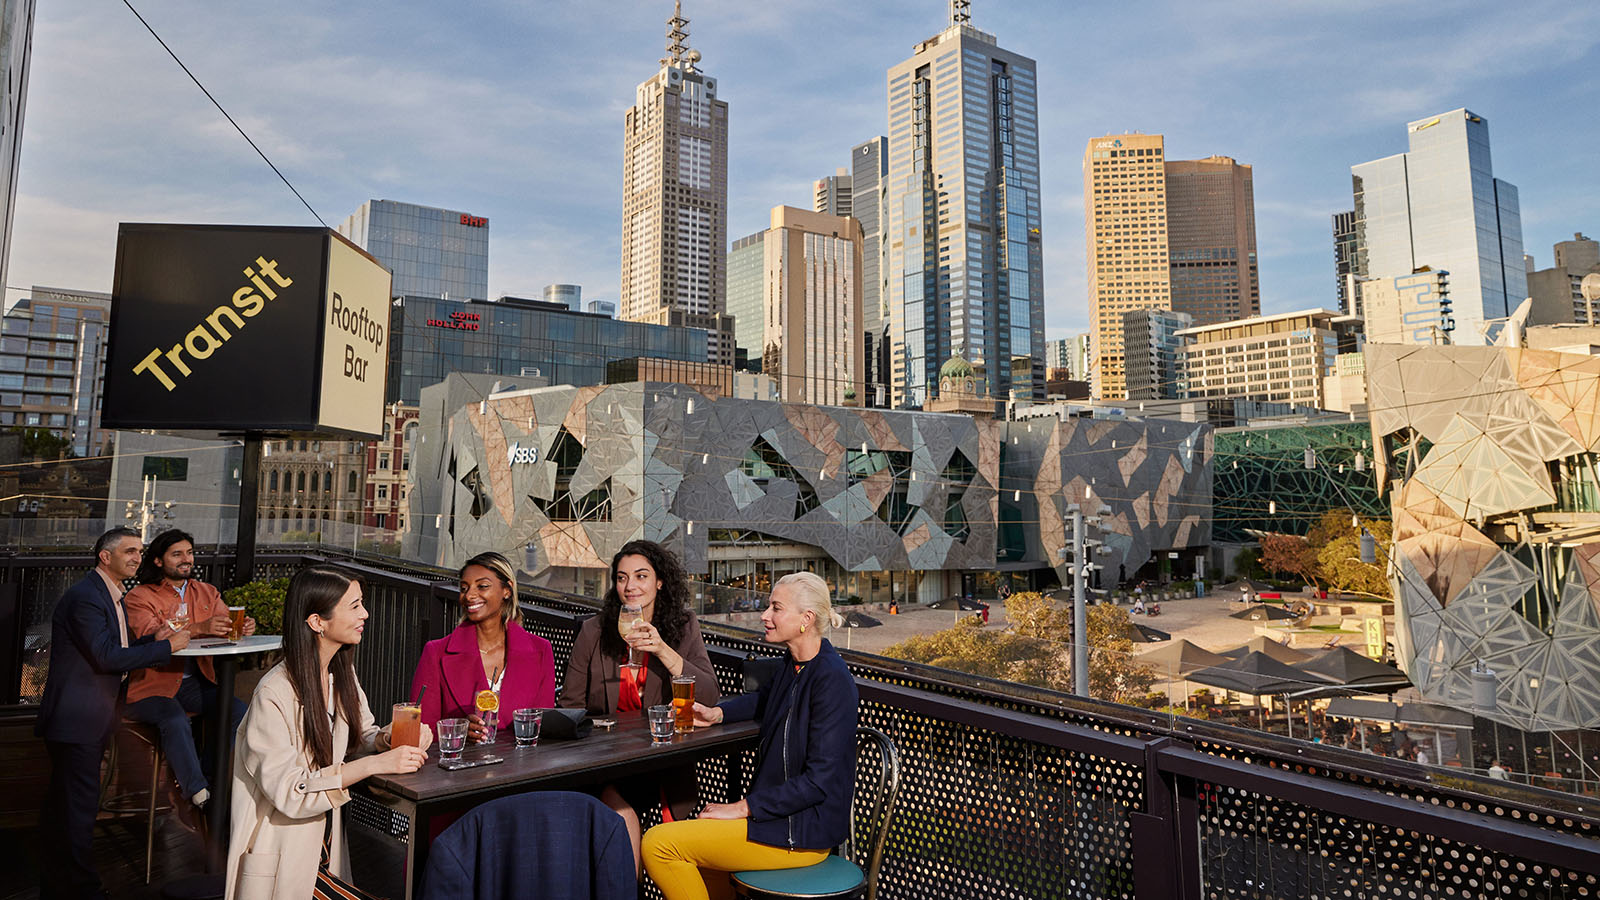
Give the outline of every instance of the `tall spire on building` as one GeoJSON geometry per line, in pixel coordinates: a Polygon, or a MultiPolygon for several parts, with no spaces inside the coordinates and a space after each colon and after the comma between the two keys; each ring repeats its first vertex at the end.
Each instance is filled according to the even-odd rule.
{"type": "Polygon", "coordinates": [[[970,0],[950,0],[950,25],[955,26],[970,25],[970,0]]]}
{"type": "Polygon", "coordinates": [[[675,15],[667,20],[668,29],[667,34],[668,41],[666,49],[668,56],[659,61],[664,65],[680,65],[684,60],[685,54],[690,52],[687,44],[689,19],[682,17],[681,0],[675,0],[675,15]]]}

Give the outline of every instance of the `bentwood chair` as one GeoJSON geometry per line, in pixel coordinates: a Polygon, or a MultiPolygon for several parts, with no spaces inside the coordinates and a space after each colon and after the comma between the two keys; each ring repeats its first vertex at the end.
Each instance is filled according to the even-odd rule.
{"type": "Polygon", "coordinates": [[[731,879],[736,895],[756,900],[803,898],[807,900],[876,900],[878,874],[898,788],[900,765],[897,748],[887,736],[872,727],[858,727],[857,781],[851,809],[851,834],[837,851],[816,865],[793,869],[761,870],[732,873],[731,879]]]}

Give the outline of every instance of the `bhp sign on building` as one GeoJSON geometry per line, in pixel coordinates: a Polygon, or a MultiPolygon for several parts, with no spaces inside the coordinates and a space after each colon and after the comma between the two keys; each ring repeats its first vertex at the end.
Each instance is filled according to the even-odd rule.
{"type": "Polygon", "coordinates": [[[365,436],[381,434],[389,338],[390,273],[376,260],[333,231],[325,228],[123,224],[119,231],[103,417],[108,428],[209,432],[308,432],[365,436]]]}

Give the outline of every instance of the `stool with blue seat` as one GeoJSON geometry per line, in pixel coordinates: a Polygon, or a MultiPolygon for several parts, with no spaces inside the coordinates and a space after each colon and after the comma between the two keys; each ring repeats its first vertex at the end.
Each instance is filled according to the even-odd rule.
{"type": "Polygon", "coordinates": [[[889,826],[897,796],[900,767],[897,749],[888,737],[874,728],[863,726],[858,728],[857,782],[851,809],[852,830],[844,845],[822,861],[810,866],[789,869],[755,870],[732,873],[731,880],[736,895],[753,900],[804,898],[808,900],[842,900],[860,898],[876,900],[877,879],[889,826]]]}

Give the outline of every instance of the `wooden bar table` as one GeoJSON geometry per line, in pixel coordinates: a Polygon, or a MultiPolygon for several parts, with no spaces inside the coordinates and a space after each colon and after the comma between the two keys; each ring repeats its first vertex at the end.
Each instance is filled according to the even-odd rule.
{"type": "MultiPolygon", "coordinates": [[[[432,820],[441,815],[461,812],[499,797],[539,790],[571,790],[605,784],[625,776],[672,768],[718,756],[729,757],[730,784],[740,785],[737,762],[740,752],[758,746],[758,723],[753,721],[698,728],[691,734],[675,736],[669,744],[653,746],[643,714],[637,712],[616,714],[617,725],[608,731],[597,728],[583,740],[542,740],[533,748],[517,749],[508,730],[493,744],[469,744],[461,757],[466,760],[498,755],[504,763],[453,771],[439,768],[437,743],[429,750],[429,762],[415,774],[370,777],[355,787],[346,829],[353,823],[394,837],[404,846],[405,898],[420,896],[432,820]],[[377,818],[369,803],[381,807],[377,818]]],[[[357,873],[358,884],[369,881],[357,873]]]]}

